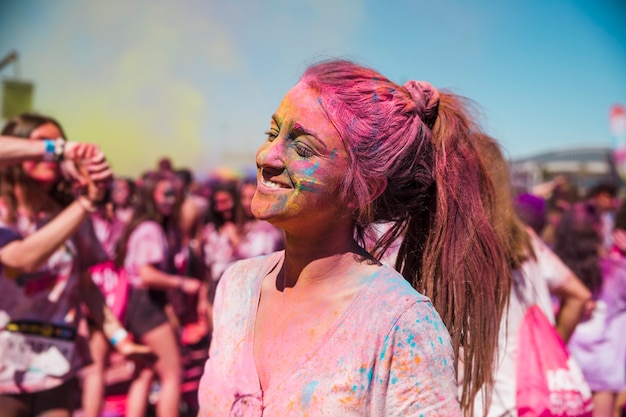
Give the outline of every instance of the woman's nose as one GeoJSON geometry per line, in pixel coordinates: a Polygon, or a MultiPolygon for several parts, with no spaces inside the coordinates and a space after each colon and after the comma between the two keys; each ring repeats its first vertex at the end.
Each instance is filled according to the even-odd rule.
{"type": "Polygon", "coordinates": [[[285,147],[284,141],[279,138],[275,138],[274,140],[264,142],[257,151],[256,162],[258,167],[273,168],[282,169],[284,164],[283,159],[285,147]]]}

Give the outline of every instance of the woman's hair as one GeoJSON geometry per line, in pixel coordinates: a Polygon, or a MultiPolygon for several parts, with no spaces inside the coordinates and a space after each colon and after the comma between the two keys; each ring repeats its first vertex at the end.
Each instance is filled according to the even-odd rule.
{"type": "MultiPolygon", "coordinates": [[[[507,260],[496,230],[491,224],[496,198],[488,173],[479,156],[473,138],[478,129],[470,115],[468,101],[453,94],[438,91],[428,83],[411,81],[400,87],[375,71],[347,61],[330,61],[315,65],[306,70],[301,80],[317,93],[319,104],[343,141],[350,160],[350,171],[341,185],[343,199],[353,207],[357,236],[362,244],[368,228],[373,222],[389,222],[393,225],[376,244],[373,253],[379,258],[396,239],[403,239],[395,266],[416,289],[430,298],[450,333],[455,354],[465,367],[461,404],[466,415],[471,415],[475,397],[482,385],[492,386],[500,319],[509,295],[509,281],[501,279],[509,273],[507,260]],[[387,187],[378,197],[375,185],[382,177],[387,180],[387,187]]],[[[487,403],[490,390],[485,389],[487,403]]]]}
{"type": "MultiPolygon", "coordinates": [[[[20,185],[27,203],[35,212],[48,211],[59,206],[63,207],[71,203],[74,198],[71,183],[62,177],[50,187],[47,194],[43,194],[38,184],[24,170],[21,164],[14,164],[10,166],[0,168],[0,196],[7,207],[7,221],[12,224],[16,219],[17,202],[15,194],[15,187],[20,185]]],[[[28,139],[34,130],[46,124],[53,124],[58,128],[63,138],[65,137],[62,127],[56,120],[50,117],[36,114],[25,113],[15,117],[7,122],[0,133],[2,135],[28,139]]]]}
{"type": "Polygon", "coordinates": [[[239,190],[236,182],[230,181],[223,181],[213,185],[210,201],[209,219],[214,224],[216,229],[220,230],[227,220],[223,217],[223,213],[217,210],[215,202],[218,193],[223,192],[228,194],[233,198],[232,217],[231,221],[239,228],[243,225],[243,214],[240,202],[239,190]]]}
{"type": "Polygon", "coordinates": [[[614,229],[620,229],[626,231],[626,205],[624,201],[620,199],[620,204],[618,209],[615,215],[615,220],[614,229]]]}
{"type": "Polygon", "coordinates": [[[483,163],[487,170],[496,195],[491,220],[492,224],[503,245],[508,263],[511,270],[519,269],[525,261],[535,255],[533,249],[531,239],[527,227],[518,215],[511,192],[511,188],[508,164],[497,141],[484,133],[478,133],[473,136],[483,163]]]}
{"type": "MultiPolygon", "coordinates": [[[[129,205],[133,205],[136,199],[137,187],[135,182],[132,178],[128,177],[116,177],[114,181],[111,182],[109,191],[111,194],[116,185],[117,182],[121,182],[125,183],[128,188],[128,192],[127,203],[129,205]]],[[[111,200],[115,208],[118,208],[115,202],[111,200]]]]}
{"type": "Polygon", "coordinates": [[[182,191],[178,179],[172,173],[165,171],[154,171],[144,175],[142,184],[136,189],[136,200],[133,207],[133,214],[129,223],[121,237],[116,250],[116,264],[119,266],[123,265],[127,252],[128,241],[134,230],[142,223],[146,221],[153,221],[159,223],[165,232],[171,247],[175,247],[180,239],[179,224],[180,209],[182,202],[182,191]],[[172,214],[168,216],[164,216],[160,213],[154,198],[154,192],[157,186],[162,181],[169,181],[174,184],[177,192],[176,202],[172,214]]]}
{"type": "Polygon", "coordinates": [[[590,203],[581,202],[573,205],[568,211],[564,213],[556,229],[554,251],[560,258],[596,297],[602,285],[602,279],[600,265],[600,249],[602,245],[601,228],[601,218],[598,208],[590,203]]]}

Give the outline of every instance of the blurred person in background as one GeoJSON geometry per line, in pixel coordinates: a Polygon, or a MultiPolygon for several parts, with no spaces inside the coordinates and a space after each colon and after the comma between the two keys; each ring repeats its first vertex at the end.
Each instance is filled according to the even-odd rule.
{"type": "Polygon", "coordinates": [[[112,209],[116,218],[124,224],[127,224],[132,216],[135,197],[136,186],[132,179],[125,177],[118,177],[114,179],[111,189],[111,193],[110,200],[112,204],[112,209]]]}
{"type": "Polygon", "coordinates": [[[45,415],[70,416],[77,399],[77,371],[89,361],[86,341],[78,335],[78,324],[81,318],[81,301],[85,304],[92,319],[116,348],[128,356],[149,354],[149,349],[132,343],[125,330],[108,308],[100,291],[91,279],[88,268],[105,255],[86,219],[94,211],[111,174],[108,164],[97,147],[86,148],[74,169],[84,177],[78,187],[62,178],[59,162],[64,156],[65,136],[58,122],[46,116],[25,113],[7,122],[1,135],[25,138],[35,142],[47,142],[52,138],[56,138],[54,158],[24,162],[0,169],[0,228],[2,237],[0,291],[3,295],[0,301],[0,416],[45,415]],[[75,199],[73,189],[86,187],[86,194],[75,199]]]}
{"type": "Polygon", "coordinates": [[[244,259],[267,254],[284,249],[283,232],[279,229],[266,221],[256,219],[252,211],[252,200],[257,188],[256,178],[246,178],[241,181],[239,185],[239,193],[240,209],[242,212],[242,240],[237,250],[240,259],[244,259]]]}
{"type": "MultiPolygon", "coordinates": [[[[475,134],[474,139],[484,164],[488,169],[496,198],[490,220],[503,244],[510,269],[509,274],[500,278],[511,281],[506,312],[502,316],[494,377],[494,384],[490,403],[481,395],[477,396],[473,415],[478,416],[486,415],[490,417],[517,415],[517,364],[519,330],[528,308],[537,303],[544,314],[555,327],[563,340],[567,341],[578,323],[591,294],[574,274],[542,241],[534,232],[519,219],[515,211],[509,179],[509,168],[497,142],[492,138],[483,134],[475,134]],[[557,296],[561,301],[561,310],[555,319],[550,294],[557,296]]],[[[463,379],[463,364],[460,364],[460,383],[463,379]]]]}
{"type": "Polygon", "coordinates": [[[537,194],[536,188],[532,193],[546,199],[546,224],[540,236],[549,247],[553,247],[555,238],[555,232],[561,217],[571,206],[574,203],[579,200],[579,191],[569,178],[563,176],[559,176],[550,181],[541,185],[547,185],[541,193],[537,194]]]}
{"type": "MultiPolygon", "coordinates": [[[[598,205],[586,202],[574,205],[562,218],[556,233],[555,251],[561,258],[579,277],[593,295],[594,302],[589,304],[588,311],[584,319],[578,326],[569,342],[569,348],[573,356],[581,366],[584,376],[593,392],[594,408],[594,417],[613,417],[617,395],[626,390],[626,293],[626,207],[622,206],[615,219],[613,246],[609,253],[603,249],[602,218],[603,212],[598,205]]],[[[608,201],[610,193],[606,193],[608,201]]]]}
{"type": "Polygon", "coordinates": [[[183,365],[183,379],[181,389],[181,393],[186,415],[195,417],[198,411],[197,390],[202,371],[202,367],[207,357],[210,337],[209,324],[208,276],[204,260],[202,237],[208,202],[205,198],[194,194],[192,190],[194,183],[193,173],[187,168],[175,169],[174,174],[181,180],[183,197],[180,218],[181,240],[180,248],[175,257],[175,265],[177,273],[195,278],[202,284],[197,294],[187,294],[177,291],[170,291],[170,300],[180,329],[182,361],[183,365]]]}
{"type": "Polygon", "coordinates": [[[232,181],[222,181],[213,186],[209,208],[209,222],[204,226],[203,237],[205,264],[209,271],[209,275],[214,287],[227,267],[237,260],[236,251],[241,239],[242,214],[240,208],[239,195],[236,182],[232,181]]]}
{"type": "MultiPolygon", "coordinates": [[[[96,237],[107,255],[107,259],[91,268],[90,272],[93,280],[102,292],[109,307],[118,319],[122,321],[128,299],[128,281],[123,270],[115,267],[115,258],[118,244],[127,225],[120,216],[116,215],[115,204],[112,199],[112,192],[117,183],[120,192],[119,184],[126,188],[127,179],[116,179],[107,189],[102,201],[97,209],[90,217],[96,237]]],[[[97,417],[101,415],[105,394],[105,383],[108,358],[110,351],[110,345],[102,332],[98,330],[92,321],[88,320],[89,332],[89,347],[93,364],[88,366],[81,372],[82,388],[82,409],[85,417],[97,417]]]]}
{"type": "Polygon", "coordinates": [[[546,201],[540,197],[526,192],[515,197],[514,204],[516,213],[520,220],[530,227],[537,236],[541,236],[542,232],[546,225],[547,220],[546,216],[547,212],[546,201]]]}
{"type": "Polygon", "coordinates": [[[180,208],[182,197],[179,182],[173,174],[165,171],[156,171],[143,176],[143,183],[139,188],[132,218],[119,243],[116,262],[125,268],[131,287],[126,315],[126,324],[137,340],[152,348],[159,358],[153,368],[141,369],[132,382],[128,394],[126,415],[130,417],[144,417],[155,371],[159,379],[160,388],[156,410],[159,417],[178,416],[180,399],[181,375],[181,362],[178,338],[166,314],[166,307],[168,303],[167,290],[178,290],[190,295],[197,294],[200,288],[200,280],[175,273],[174,256],[179,249],[181,240],[180,221],[180,208]]]}
{"type": "Polygon", "coordinates": [[[586,201],[596,206],[600,215],[601,223],[601,229],[602,245],[606,251],[610,250],[612,246],[612,241],[615,219],[615,212],[618,206],[619,201],[617,200],[618,188],[613,182],[600,182],[592,187],[588,192],[586,196],[586,201]]]}

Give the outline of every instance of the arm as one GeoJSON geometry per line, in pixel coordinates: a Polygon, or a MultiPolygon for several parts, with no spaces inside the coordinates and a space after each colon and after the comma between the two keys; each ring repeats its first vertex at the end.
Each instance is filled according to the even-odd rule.
{"type": "Polygon", "coordinates": [[[127,357],[131,357],[148,363],[153,362],[156,358],[150,349],[146,346],[134,344],[128,336],[128,333],[123,326],[108,307],[101,292],[92,280],[90,274],[86,271],[81,272],[81,293],[82,299],[89,311],[91,317],[102,331],[107,339],[114,347],[117,351],[127,357]]]}
{"type": "Polygon", "coordinates": [[[192,278],[169,274],[161,271],[153,265],[144,265],[139,268],[139,274],[144,284],[148,287],[162,289],[173,289],[180,288],[185,293],[190,294],[194,294],[198,292],[200,288],[200,281],[192,278]]]}
{"type": "Polygon", "coordinates": [[[83,221],[94,208],[93,203],[85,197],[80,197],[42,228],[24,239],[14,241],[3,247],[0,256],[0,262],[4,265],[25,272],[31,272],[39,268],[68,238],[74,234],[83,221]]]}
{"type": "Polygon", "coordinates": [[[46,143],[43,141],[34,141],[5,136],[0,136],[0,166],[4,166],[13,164],[28,160],[42,160],[46,152],[46,143]]]}
{"type": "Polygon", "coordinates": [[[572,275],[564,285],[551,292],[561,298],[561,306],[556,321],[556,328],[565,343],[567,343],[581,318],[586,308],[587,303],[591,301],[591,293],[576,276],[572,275]]]}
{"type": "MultiPolygon", "coordinates": [[[[94,144],[74,142],[63,142],[59,149],[53,141],[57,138],[52,138],[48,140],[32,140],[7,136],[0,136],[0,166],[10,165],[29,160],[42,160],[47,156],[53,160],[64,159],[62,160],[76,162],[80,160],[85,160],[90,162],[91,166],[89,169],[93,181],[108,179],[111,175],[108,165],[105,160],[104,154],[100,150],[98,146],[94,144]]],[[[74,168],[71,173],[72,178],[82,180],[80,173],[74,168]]]]}

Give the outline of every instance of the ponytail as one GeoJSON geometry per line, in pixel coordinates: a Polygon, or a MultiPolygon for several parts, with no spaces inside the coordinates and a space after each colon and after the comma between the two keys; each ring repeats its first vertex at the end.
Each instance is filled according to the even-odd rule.
{"type": "Polygon", "coordinates": [[[475,397],[484,385],[484,404],[489,405],[494,372],[500,321],[510,292],[510,271],[503,248],[492,223],[496,197],[488,172],[472,140],[472,133],[476,128],[468,116],[465,104],[461,98],[451,94],[441,93],[438,115],[433,127],[434,167],[433,171],[434,185],[427,191],[429,203],[425,213],[413,213],[406,224],[404,239],[399,251],[396,267],[417,290],[430,298],[450,333],[455,356],[463,369],[463,388],[460,402],[465,415],[472,415],[475,397]]]}

